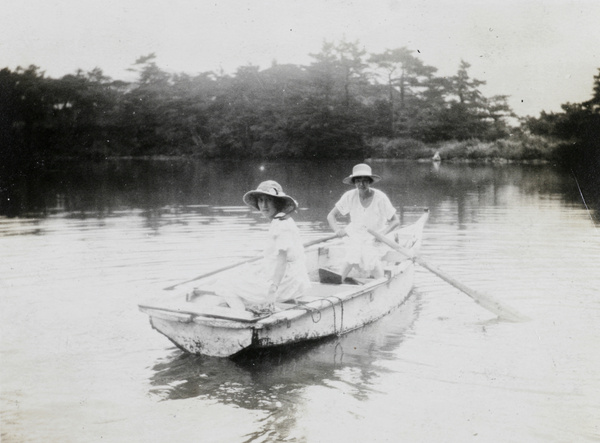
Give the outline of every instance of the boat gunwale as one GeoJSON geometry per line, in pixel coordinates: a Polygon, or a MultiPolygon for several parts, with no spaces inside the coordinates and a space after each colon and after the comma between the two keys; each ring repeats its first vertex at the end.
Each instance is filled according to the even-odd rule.
{"type": "MultiPolygon", "coordinates": [[[[236,329],[250,328],[259,329],[276,325],[282,322],[294,320],[303,316],[311,314],[314,309],[319,311],[335,307],[376,290],[397,278],[408,269],[411,261],[407,260],[398,264],[400,268],[395,275],[374,280],[359,286],[351,286],[358,288],[353,290],[348,286],[336,294],[318,298],[304,303],[291,305],[285,309],[269,315],[256,317],[252,319],[234,319],[208,313],[173,309],[165,307],[145,305],[137,305],[141,311],[152,317],[157,317],[182,323],[193,323],[209,325],[217,327],[236,329]],[[158,312],[158,315],[153,315],[150,311],[158,312]],[[328,305],[323,305],[326,301],[328,305]]],[[[320,285],[324,284],[315,282],[320,285]]]]}
{"type": "Polygon", "coordinates": [[[248,328],[248,326],[265,317],[257,317],[253,319],[243,320],[238,320],[226,317],[206,313],[178,310],[164,307],[143,305],[138,305],[139,309],[151,317],[155,316],[147,311],[154,311],[160,314],[155,317],[170,320],[166,317],[172,316],[172,321],[177,321],[181,323],[199,323],[216,326],[223,327],[227,325],[232,329],[237,329],[248,328]],[[178,318],[182,315],[186,315],[190,317],[189,321],[179,321],[178,318]],[[198,322],[199,318],[203,322],[198,322]],[[238,326],[230,326],[232,325],[240,325],[238,326]]]}
{"type": "Polygon", "coordinates": [[[332,308],[359,297],[372,292],[389,283],[397,278],[403,273],[407,271],[410,264],[408,259],[401,263],[407,263],[396,275],[386,278],[376,279],[364,285],[357,286],[357,290],[346,291],[320,298],[298,305],[294,305],[282,311],[276,313],[258,321],[259,324],[266,326],[273,326],[285,321],[293,320],[312,313],[311,309],[304,309],[304,307],[313,308],[320,311],[326,309],[332,308]],[[325,301],[329,302],[329,305],[321,306],[325,301]],[[310,306],[314,303],[322,304],[319,306],[310,306]],[[292,315],[283,316],[279,314],[289,313],[292,315]]]}

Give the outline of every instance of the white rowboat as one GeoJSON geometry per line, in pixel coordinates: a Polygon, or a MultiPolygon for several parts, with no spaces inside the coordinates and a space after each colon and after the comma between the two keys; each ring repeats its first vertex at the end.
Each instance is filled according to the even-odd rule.
{"type": "MultiPolygon", "coordinates": [[[[216,357],[229,357],[244,351],[280,346],[343,334],[378,320],[402,304],[410,295],[414,280],[414,262],[392,248],[385,258],[384,265],[385,277],[377,279],[355,279],[355,284],[327,283],[327,276],[336,274],[327,271],[339,268],[344,252],[344,244],[339,238],[306,247],[306,260],[313,287],[306,295],[292,302],[278,304],[279,312],[264,316],[257,316],[250,312],[240,312],[219,305],[220,298],[208,293],[190,297],[190,289],[173,299],[165,297],[139,305],[140,310],[149,316],[152,327],[165,336],[182,349],[190,353],[216,357]]],[[[427,211],[415,223],[397,230],[386,237],[416,255],[421,244],[423,228],[428,218],[427,211]]],[[[232,265],[222,272],[223,276],[235,278],[236,269],[232,265]]],[[[202,279],[194,284],[201,289],[202,279]]]]}

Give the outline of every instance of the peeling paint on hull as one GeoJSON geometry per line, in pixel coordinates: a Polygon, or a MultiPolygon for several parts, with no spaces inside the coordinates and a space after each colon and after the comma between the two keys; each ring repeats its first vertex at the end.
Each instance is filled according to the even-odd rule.
{"type": "Polygon", "coordinates": [[[235,354],[248,347],[252,344],[252,336],[253,332],[251,328],[239,329],[235,329],[193,322],[184,324],[174,322],[161,318],[151,317],[151,321],[152,327],[164,335],[180,348],[190,353],[194,354],[221,357],[227,357],[235,354]]]}

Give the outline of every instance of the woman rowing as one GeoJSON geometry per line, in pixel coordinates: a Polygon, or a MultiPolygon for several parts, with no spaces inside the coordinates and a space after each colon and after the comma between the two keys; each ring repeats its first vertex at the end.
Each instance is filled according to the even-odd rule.
{"type": "Polygon", "coordinates": [[[354,189],[345,192],[327,216],[328,223],[338,237],[348,237],[346,241],[346,253],[341,277],[343,283],[353,269],[358,269],[369,276],[379,278],[383,276],[381,259],[389,249],[386,245],[376,240],[366,229],[371,229],[384,235],[398,227],[400,223],[395,209],[385,193],[377,189],[371,188],[371,184],[381,181],[381,177],[373,174],[370,166],[366,164],[356,164],[352,170],[352,174],[343,180],[344,184],[354,185],[354,189]],[[340,227],[337,221],[337,217],[350,215],[350,223],[345,227],[340,227]]]}

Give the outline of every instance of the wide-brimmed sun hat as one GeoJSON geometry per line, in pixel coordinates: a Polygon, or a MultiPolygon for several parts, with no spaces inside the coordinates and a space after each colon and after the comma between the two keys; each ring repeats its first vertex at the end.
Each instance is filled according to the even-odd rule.
{"type": "Polygon", "coordinates": [[[343,178],[343,183],[353,185],[353,179],[359,177],[367,177],[371,179],[373,184],[381,180],[380,176],[372,174],[371,166],[364,164],[358,164],[353,167],[352,174],[344,179],[343,178]]]}
{"type": "Polygon", "coordinates": [[[298,205],[297,201],[293,198],[285,194],[280,184],[272,180],[268,180],[259,184],[256,190],[247,192],[243,197],[244,203],[253,208],[259,210],[257,199],[259,195],[267,195],[285,201],[284,209],[281,212],[288,214],[297,209],[298,205]]]}

